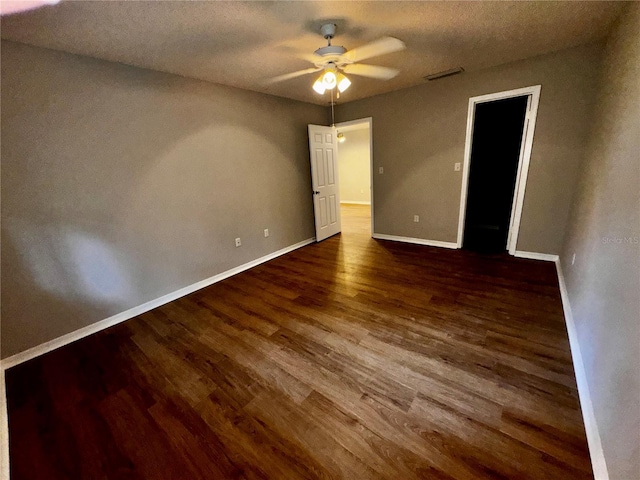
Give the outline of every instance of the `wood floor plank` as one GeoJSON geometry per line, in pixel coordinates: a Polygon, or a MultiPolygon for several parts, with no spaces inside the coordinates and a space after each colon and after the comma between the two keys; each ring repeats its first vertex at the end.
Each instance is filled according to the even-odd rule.
{"type": "Polygon", "coordinates": [[[405,479],[592,479],[591,469],[554,264],[499,255],[487,255],[370,239],[369,206],[343,205],[343,233],[295,251],[7,371],[11,471],[13,479],[405,479]]]}

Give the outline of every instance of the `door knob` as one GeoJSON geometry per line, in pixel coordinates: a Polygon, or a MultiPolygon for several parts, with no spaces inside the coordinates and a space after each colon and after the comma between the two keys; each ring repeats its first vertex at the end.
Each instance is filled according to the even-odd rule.
{"type": "Polygon", "coordinates": [[[320,191],[313,191],[313,194],[316,195],[320,194],[320,191]]]}

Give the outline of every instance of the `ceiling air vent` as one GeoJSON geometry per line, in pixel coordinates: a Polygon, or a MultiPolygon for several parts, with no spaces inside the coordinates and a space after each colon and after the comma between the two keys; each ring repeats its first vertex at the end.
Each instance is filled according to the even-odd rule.
{"type": "Polygon", "coordinates": [[[458,74],[464,72],[464,68],[462,67],[457,67],[455,68],[428,75],[424,77],[425,80],[430,81],[431,81],[447,77],[458,74]]]}

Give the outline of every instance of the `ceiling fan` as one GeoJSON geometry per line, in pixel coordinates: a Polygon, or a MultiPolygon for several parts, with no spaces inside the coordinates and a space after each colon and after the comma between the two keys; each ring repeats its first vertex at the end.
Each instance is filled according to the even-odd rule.
{"type": "Polygon", "coordinates": [[[405,43],[400,40],[392,37],[384,37],[357,48],[348,51],[342,46],[335,46],[330,43],[336,33],[336,24],[328,23],[322,25],[320,30],[323,37],[328,41],[328,45],[317,49],[313,55],[304,57],[314,64],[314,67],[278,76],[270,79],[268,83],[274,83],[321,71],[324,71],[312,86],[317,93],[322,94],[337,87],[339,92],[343,92],[352,84],[344,73],[384,80],[388,80],[394,77],[400,72],[396,69],[374,65],[362,64],[358,62],[366,59],[406,49],[405,43]]]}

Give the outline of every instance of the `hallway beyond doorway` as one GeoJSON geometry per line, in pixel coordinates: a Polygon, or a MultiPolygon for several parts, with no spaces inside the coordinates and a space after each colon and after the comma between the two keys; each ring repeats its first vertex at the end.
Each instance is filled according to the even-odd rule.
{"type": "Polygon", "coordinates": [[[371,216],[370,205],[366,205],[346,203],[341,203],[342,233],[344,235],[360,235],[367,238],[371,238],[371,216]]]}

